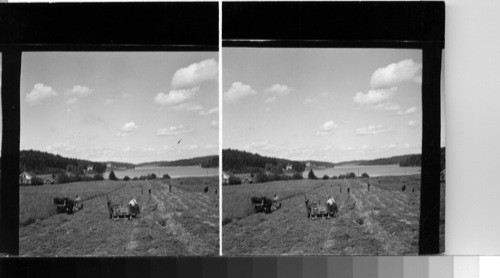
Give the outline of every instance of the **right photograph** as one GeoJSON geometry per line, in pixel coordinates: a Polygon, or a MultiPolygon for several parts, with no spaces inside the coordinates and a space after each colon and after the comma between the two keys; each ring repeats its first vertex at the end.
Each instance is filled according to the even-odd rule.
{"type": "MultiPolygon", "coordinates": [[[[223,204],[222,221],[222,251],[224,255],[314,255],[319,254],[342,255],[419,255],[419,229],[421,197],[422,111],[422,49],[308,48],[262,48],[226,47],[223,51],[223,110],[222,191],[223,204]]],[[[445,183],[444,138],[442,134],[441,149],[441,194],[440,245],[444,250],[444,187],[445,183]]],[[[441,128],[444,135],[444,123],[441,128]]]]}

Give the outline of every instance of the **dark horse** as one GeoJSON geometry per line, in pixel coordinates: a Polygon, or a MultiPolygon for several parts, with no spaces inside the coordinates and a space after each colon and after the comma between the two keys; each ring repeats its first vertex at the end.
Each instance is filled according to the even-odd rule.
{"type": "Polygon", "coordinates": [[[273,204],[273,201],[269,198],[265,197],[261,196],[263,197],[251,197],[251,202],[254,207],[254,210],[256,213],[261,212],[271,213],[271,208],[273,204]]]}

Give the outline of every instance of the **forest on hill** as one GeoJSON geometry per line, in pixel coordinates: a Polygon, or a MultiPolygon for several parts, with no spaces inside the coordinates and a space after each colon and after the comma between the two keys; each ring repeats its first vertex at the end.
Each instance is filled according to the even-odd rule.
{"type": "Polygon", "coordinates": [[[296,172],[303,172],[306,166],[304,162],[298,161],[294,161],[286,159],[271,157],[264,156],[254,153],[232,149],[223,149],[222,154],[222,163],[224,171],[229,171],[233,173],[247,173],[251,172],[253,173],[258,172],[265,169],[274,172],[272,168],[278,168],[282,169],[284,167],[288,164],[292,164],[292,169],[296,172]]]}
{"type": "Polygon", "coordinates": [[[168,167],[169,166],[194,166],[199,165],[204,168],[215,168],[219,166],[219,155],[212,155],[210,156],[206,156],[183,159],[172,161],[158,161],[142,163],[136,165],[137,167],[152,166],[168,167]]]}
{"type": "Polygon", "coordinates": [[[19,171],[21,172],[25,171],[32,172],[35,174],[44,174],[53,173],[57,174],[69,171],[80,174],[84,172],[88,166],[92,166],[95,173],[102,173],[106,171],[106,163],[100,162],[96,162],[74,158],[68,158],[63,156],[35,150],[21,150],[19,154],[19,171]]]}

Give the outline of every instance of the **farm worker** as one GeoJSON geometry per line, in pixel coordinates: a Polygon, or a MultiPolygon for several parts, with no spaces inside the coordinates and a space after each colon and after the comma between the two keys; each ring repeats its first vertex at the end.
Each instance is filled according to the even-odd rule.
{"type": "Polygon", "coordinates": [[[75,202],[79,203],[81,200],[79,196],[77,195],[76,194],[75,202]]]}

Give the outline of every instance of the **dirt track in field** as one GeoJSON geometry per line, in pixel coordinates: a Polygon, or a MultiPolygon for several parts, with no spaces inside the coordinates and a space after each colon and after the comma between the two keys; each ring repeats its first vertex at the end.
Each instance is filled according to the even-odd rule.
{"type": "Polygon", "coordinates": [[[215,255],[219,253],[219,218],[218,195],[213,192],[218,186],[217,178],[187,178],[168,181],[174,185],[170,193],[166,181],[143,181],[125,182],[123,187],[109,194],[110,199],[115,203],[127,204],[131,197],[135,197],[141,208],[141,213],[138,219],[112,221],[109,217],[106,201],[106,197],[101,195],[83,202],[84,209],[71,215],[63,214],[57,214],[45,219],[37,220],[31,224],[20,228],[20,256],[131,256],[174,255],[215,255]],[[209,193],[202,192],[205,186],[209,187],[209,193]],[[147,192],[151,188],[151,195],[147,192]]]}
{"type": "MultiPolygon", "coordinates": [[[[315,254],[357,255],[392,255],[417,254],[420,200],[420,176],[386,177],[364,179],[340,180],[324,180],[310,181],[309,186],[315,190],[308,190],[307,197],[313,202],[325,202],[330,196],[334,197],[339,207],[338,217],[330,219],[308,219],[303,194],[299,194],[283,201],[281,209],[269,214],[259,213],[250,215],[241,219],[234,219],[223,227],[223,255],[234,255],[315,254]],[[405,193],[401,191],[401,186],[407,184],[405,193]],[[367,181],[371,184],[370,191],[367,190],[367,181]],[[350,187],[350,195],[346,192],[350,187]]],[[[269,183],[277,189],[279,185],[269,183]]],[[[274,183],[286,183],[285,180],[274,183]]]]}

